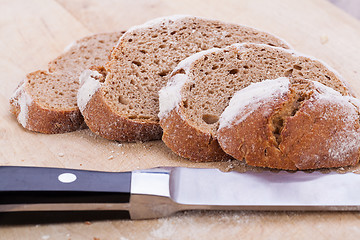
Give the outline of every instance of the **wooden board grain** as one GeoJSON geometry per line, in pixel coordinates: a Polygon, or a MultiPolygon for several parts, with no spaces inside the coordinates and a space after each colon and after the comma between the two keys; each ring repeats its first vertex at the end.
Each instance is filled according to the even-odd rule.
{"type": "MultiPolygon", "coordinates": [[[[176,156],[159,141],[145,143],[121,144],[98,137],[86,130],[60,135],[48,135],[33,133],[22,129],[8,111],[8,99],[22,77],[28,72],[46,67],[47,62],[60,53],[64,47],[73,41],[90,33],[122,30],[156,17],[174,14],[192,14],[252,26],[275,34],[285,39],[297,50],[324,60],[344,76],[360,97],[360,23],[324,0],[288,1],[275,0],[271,1],[261,0],[248,1],[242,0],[211,1],[189,0],[176,1],[164,0],[137,1],[113,0],[44,1],[40,0],[29,1],[21,0],[8,1],[2,0],[0,4],[2,11],[0,18],[0,71],[2,72],[0,94],[0,165],[24,165],[58,167],[111,171],[121,171],[160,166],[217,167],[225,170],[231,164],[207,163],[199,164],[191,163],[176,156]]],[[[316,212],[310,213],[222,212],[204,213],[194,212],[157,220],[137,221],[103,221],[88,223],[47,224],[19,226],[0,226],[0,239],[182,239],[205,238],[209,239],[230,238],[247,238],[254,239],[287,238],[298,239],[311,238],[322,239],[333,237],[351,238],[360,235],[360,214],[356,212],[340,213],[316,212]]]]}

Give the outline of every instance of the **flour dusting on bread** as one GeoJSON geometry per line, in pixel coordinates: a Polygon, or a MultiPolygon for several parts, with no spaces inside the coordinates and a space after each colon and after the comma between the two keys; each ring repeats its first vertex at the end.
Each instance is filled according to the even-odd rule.
{"type": "Polygon", "coordinates": [[[344,166],[353,165],[359,161],[360,136],[359,113],[359,108],[353,104],[354,98],[350,96],[344,96],[339,92],[319,82],[302,79],[289,79],[287,88],[280,94],[270,95],[276,88],[276,84],[273,89],[262,82],[251,85],[237,92],[231,100],[228,108],[224,111],[223,116],[227,111],[230,116],[230,123],[221,129],[222,122],[217,135],[222,149],[227,153],[237,159],[244,160],[250,165],[284,169],[301,170],[344,166]],[[245,91],[255,86],[265,87],[256,91],[245,91]],[[258,95],[266,98],[258,104],[258,95]],[[267,96],[263,93],[268,91],[267,96]]]}
{"type": "Polygon", "coordinates": [[[25,128],[27,126],[28,116],[28,108],[31,104],[32,103],[32,99],[29,94],[25,91],[25,87],[24,83],[18,88],[17,88],[11,98],[11,101],[15,101],[19,107],[20,110],[17,116],[17,119],[20,124],[25,128]]]}
{"type": "Polygon", "coordinates": [[[340,162],[345,161],[350,158],[354,151],[358,151],[359,150],[360,142],[360,133],[357,131],[352,130],[354,129],[347,129],[349,130],[344,129],[343,131],[339,131],[334,134],[332,138],[327,141],[329,146],[329,150],[328,154],[329,158],[334,160],[335,161],[340,162]]]}
{"type": "Polygon", "coordinates": [[[77,99],[77,104],[81,112],[82,111],[83,111],[89,101],[98,89],[100,88],[101,84],[96,78],[96,77],[100,77],[102,76],[99,72],[90,70],[86,70],[80,75],[79,79],[81,86],[78,92],[77,99]]]}
{"type": "Polygon", "coordinates": [[[188,57],[181,61],[178,65],[174,70],[173,73],[179,71],[179,70],[183,70],[188,74],[191,64],[198,60],[207,54],[213,53],[222,50],[219,48],[210,48],[212,49],[205,50],[194,54],[188,57]]]}
{"type": "Polygon", "coordinates": [[[219,129],[226,127],[230,127],[233,123],[236,124],[242,121],[266,101],[272,101],[272,99],[282,97],[280,96],[288,92],[290,83],[288,78],[283,77],[273,80],[266,80],[262,82],[254,83],[247,87],[235,93],[230,101],[228,106],[221,115],[219,122],[220,122],[219,129]],[[247,110],[245,115],[244,113],[240,119],[239,119],[234,123],[234,121],[238,114],[245,111],[245,109],[247,110]]]}
{"type": "Polygon", "coordinates": [[[50,62],[47,70],[30,73],[10,98],[11,111],[24,128],[45,133],[59,133],[77,130],[84,119],[91,131],[107,139],[132,142],[162,139],[165,144],[178,155],[197,162],[236,159],[252,166],[289,170],[301,170],[350,166],[360,162],[360,100],[354,98],[352,90],[338,73],[322,61],[295,51],[283,40],[271,34],[249,27],[186,15],[175,15],[155,19],[131,28],[126,32],[93,35],[67,45],[62,55],[50,62]]]}
{"type": "Polygon", "coordinates": [[[74,40],[76,41],[74,41],[69,44],[63,49],[63,53],[65,53],[69,51],[75,46],[76,46],[77,43],[78,45],[78,41],[74,40]]]}
{"type": "Polygon", "coordinates": [[[165,87],[159,91],[159,115],[158,113],[159,118],[162,118],[166,116],[172,109],[177,108],[177,107],[181,101],[181,95],[180,93],[181,89],[188,79],[186,75],[184,74],[176,74],[168,83],[166,87],[165,87]]]}
{"type": "Polygon", "coordinates": [[[159,25],[164,24],[164,25],[173,23],[174,22],[180,20],[184,18],[191,17],[190,15],[185,15],[177,14],[179,15],[174,15],[163,17],[156,18],[148,21],[142,24],[134,26],[128,29],[128,32],[135,31],[135,30],[144,29],[152,27],[159,25]]]}
{"type": "Polygon", "coordinates": [[[322,115],[325,120],[333,118],[339,117],[343,123],[342,128],[334,130],[335,131],[331,138],[327,139],[326,143],[329,149],[328,154],[329,158],[339,162],[343,161],[349,158],[360,146],[360,134],[359,130],[353,127],[353,123],[359,121],[359,111],[358,104],[359,100],[353,97],[349,96],[343,96],[338,92],[333,89],[326,86],[318,82],[312,81],[318,93],[314,93],[313,97],[319,105],[332,106],[339,108],[337,109],[336,114],[330,109],[322,115]]]}
{"type": "MultiPolygon", "coordinates": [[[[88,116],[85,109],[82,113],[87,126],[92,125],[100,135],[107,138],[117,136],[123,140],[127,138],[131,139],[137,134],[135,126],[125,130],[104,125],[104,118],[112,119],[110,123],[114,121],[127,121],[127,123],[137,125],[141,123],[148,126],[157,126],[157,129],[161,130],[159,123],[160,104],[158,93],[169,81],[173,74],[186,73],[187,66],[193,62],[193,57],[183,62],[185,68],[176,73],[176,66],[183,60],[199,52],[214,48],[223,48],[234,43],[249,42],[263,43],[281,47],[289,48],[285,43],[268,33],[256,30],[252,28],[235,24],[225,23],[220,21],[189,16],[171,16],[152,21],[129,29],[119,40],[118,44],[113,50],[104,70],[106,77],[99,93],[100,102],[91,101],[86,109],[94,109],[102,113],[102,118],[88,116]],[[104,107],[112,110],[107,116],[101,111],[104,107]]],[[[155,132],[153,137],[149,136],[145,139],[159,139],[163,131],[155,132]]],[[[210,52],[204,52],[197,56],[202,57],[210,52]]]]}
{"type": "Polygon", "coordinates": [[[70,132],[83,128],[83,118],[77,105],[77,92],[79,88],[79,75],[85,70],[93,66],[100,66],[104,64],[108,61],[109,53],[123,32],[115,32],[113,33],[102,33],[88,36],[73,42],[65,48],[62,54],[48,63],[48,68],[45,70],[40,70],[27,74],[23,86],[21,99],[23,103],[17,102],[21,98],[14,98],[10,99],[10,111],[18,118],[20,123],[26,128],[30,130],[47,134],[52,134],[70,132]],[[31,105],[26,107],[25,102],[29,102],[29,96],[32,100],[31,105]]]}
{"type": "MultiPolygon", "coordinates": [[[[174,111],[159,120],[164,132],[163,140],[167,146],[180,155],[195,161],[218,161],[221,148],[217,148],[219,130],[231,128],[232,126],[242,122],[255,112],[260,124],[265,126],[271,124],[265,135],[271,139],[268,146],[275,146],[270,149],[264,150],[268,156],[277,152],[276,147],[280,145],[282,137],[280,133],[288,116],[297,115],[298,110],[315,89],[311,81],[317,81],[339,92],[338,95],[351,97],[351,93],[340,77],[319,61],[311,57],[301,56],[293,51],[264,44],[248,43],[242,43],[229,46],[210,53],[206,53],[196,60],[185,62],[185,67],[177,66],[178,71],[187,75],[188,79],[180,91],[181,97],[178,107],[178,111],[174,111]],[[236,101],[236,91],[248,91],[249,95],[245,94],[236,101]],[[270,103],[277,98],[278,108],[274,109],[270,103]],[[270,118],[269,123],[261,122],[260,118],[270,118]],[[294,84],[294,91],[291,84],[295,80],[302,81],[294,84]],[[286,80],[281,84],[279,78],[286,80]],[[233,102],[229,106],[230,98],[233,102]],[[234,109],[236,105],[240,109],[234,109]]],[[[292,169],[297,167],[290,161],[283,165],[274,162],[274,164],[263,161],[268,167],[292,169]]],[[[248,131],[249,127],[257,125],[251,121],[247,120],[248,127],[241,128],[240,132],[248,131]]],[[[299,125],[306,117],[297,119],[299,125]]],[[[245,147],[250,151],[252,144],[245,147]]],[[[240,138],[245,139],[244,135],[240,133],[240,138]]],[[[347,163],[349,163],[355,158],[351,158],[347,163]]],[[[245,148],[240,151],[248,152],[245,148]]],[[[330,134],[326,130],[323,134],[330,134]]]]}
{"type": "MultiPolygon", "coordinates": [[[[188,15],[170,15],[172,16],[162,17],[156,18],[148,21],[142,24],[138,25],[136,25],[128,29],[127,32],[128,33],[136,31],[154,27],[158,27],[162,25],[166,25],[174,23],[176,21],[183,19],[187,17],[192,17],[188,15]]],[[[120,37],[115,47],[118,47],[122,40],[122,37],[120,37]]]]}
{"type": "Polygon", "coordinates": [[[183,86],[188,80],[187,75],[191,64],[198,60],[205,55],[211,53],[222,50],[218,48],[213,48],[208,50],[207,50],[196,53],[189,57],[181,61],[176,68],[172,71],[172,76],[166,86],[162,88],[159,92],[159,112],[158,117],[161,118],[165,117],[167,113],[169,113],[172,109],[177,108],[181,100],[181,90],[183,86]],[[187,74],[179,73],[176,73],[181,70],[187,74]]]}

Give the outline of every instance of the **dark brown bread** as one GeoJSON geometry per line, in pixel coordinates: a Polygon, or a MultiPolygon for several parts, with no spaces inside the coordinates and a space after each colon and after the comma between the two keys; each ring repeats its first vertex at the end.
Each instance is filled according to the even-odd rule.
{"type": "Polygon", "coordinates": [[[10,100],[10,110],[17,118],[20,124],[25,128],[34,131],[44,133],[61,133],[73,131],[79,129],[83,123],[83,118],[77,106],[76,97],[79,86],[79,76],[82,71],[93,65],[103,65],[108,59],[110,52],[122,34],[120,31],[115,33],[106,33],[89,36],[79,40],[69,46],[65,52],[54,60],[50,62],[48,71],[36,71],[28,74],[16,90],[10,100]]]}
{"type": "Polygon", "coordinates": [[[275,80],[268,80],[253,84],[237,92],[231,100],[228,106],[222,114],[219,121],[220,125],[217,135],[220,145],[224,151],[237,159],[246,161],[248,165],[289,170],[301,170],[349,166],[358,163],[360,156],[360,146],[359,101],[353,97],[343,96],[338,92],[318,82],[295,79],[290,82],[288,78],[280,78],[275,80]]]}
{"type": "Polygon", "coordinates": [[[158,91],[166,84],[173,69],[180,61],[194,53],[214,47],[224,47],[233,43],[245,41],[268,44],[281,47],[288,48],[287,44],[273,35],[250,28],[234,24],[223,23],[219,21],[187,16],[174,16],[155,20],[131,29],[125,33],[112,53],[111,60],[105,67],[105,82],[96,85],[90,77],[79,97],[88,101],[80,101],[84,105],[82,112],[86,123],[92,131],[108,139],[126,141],[159,139],[162,133],[158,117],[159,108],[158,97],[158,91]],[[90,88],[90,85],[97,87],[96,91],[90,88]],[[91,97],[96,97],[98,101],[92,101],[91,97]]]}
{"type": "Polygon", "coordinates": [[[275,79],[279,77],[297,77],[317,81],[338,91],[344,96],[350,94],[349,90],[339,76],[321,62],[312,58],[300,55],[293,51],[261,44],[253,44],[247,43],[233,45],[224,49],[213,49],[196,54],[180,63],[173,73],[170,81],[167,86],[160,91],[160,123],[164,132],[162,139],[168,147],[178,154],[193,161],[217,161],[226,160],[230,158],[219,146],[217,138],[217,132],[219,125],[219,118],[235,92],[248,86],[252,83],[259,82],[269,79],[275,79]]]}

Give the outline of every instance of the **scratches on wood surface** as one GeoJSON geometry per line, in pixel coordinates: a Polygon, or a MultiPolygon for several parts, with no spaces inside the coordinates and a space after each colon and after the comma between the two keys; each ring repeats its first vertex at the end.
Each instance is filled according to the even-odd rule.
{"type": "Polygon", "coordinates": [[[53,33],[52,34],[52,29],[50,28],[46,22],[43,17],[40,17],[40,20],[43,25],[52,38],[55,39],[55,37],[53,33]]]}

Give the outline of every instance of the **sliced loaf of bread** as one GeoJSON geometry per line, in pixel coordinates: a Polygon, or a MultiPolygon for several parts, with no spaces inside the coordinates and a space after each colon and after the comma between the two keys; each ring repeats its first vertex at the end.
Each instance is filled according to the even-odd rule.
{"type": "Polygon", "coordinates": [[[301,170],[349,166],[358,163],[360,156],[360,123],[359,111],[360,101],[350,96],[344,96],[333,89],[318,82],[297,79],[279,78],[274,80],[266,80],[262,82],[254,83],[249,86],[238,91],[231,99],[229,105],[221,115],[217,135],[221,148],[236,159],[245,160],[248,165],[290,170],[301,170]]]}
{"type": "Polygon", "coordinates": [[[104,82],[93,83],[96,79],[85,73],[89,78],[83,81],[89,81],[80,92],[79,96],[83,105],[82,112],[86,123],[92,131],[108,139],[123,141],[142,141],[160,139],[163,131],[159,125],[158,114],[159,110],[158,91],[168,82],[171,71],[183,59],[199,51],[215,47],[224,47],[234,43],[249,42],[262,43],[285,48],[290,48],[285,42],[270,34],[251,28],[234,24],[224,23],[219,21],[187,16],[172,16],[167,18],[157,19],[130,29],[121,37],[117,46],[112,52],[111,59],[105,66],[104,77],[104,82]],[[87,103],[81,100],[88,99],[87,103]]]}
{"type": "Polygon", "coordinates": [[[79,129],[83,123],[83,118],[77,106],[77,93],[79,86],[79,77],[80,73],[91,66],[104,64],[108,61],[110,53],[116,43],[123,32],[97,34],[86,37],[75,42],[65,49],[64,53],[49,63],[49,67],[47,71],[39,70],[28,74],[18,87],[10,99],[10,111],[16,116],[19,123],[25,128],[34,131],[44,133],[61,133],[73,131],[79,129]]]}
{"type": "Polygon", "coordinates": [[[297,53],[291,50],[260,44],[244,43],[246,44],[235,44],[224,49],[213,49],[198,53],[182,61],[175,69],[171,75],[171,80],[160,92],[160,123],[164,132],[162,138],[166,145],[179,155],[194,161],[217,161],[226,160],[230,158],[219,146],[217,138],[217,132],[219,125],[219,118],[235,92],[248,86],[252,83],[259,82],[269,79],[275,79],[279,77],[298,77],[319,82],[338,91],[345,96],[350,94],[348,87],[337,73],[318,60],[297,53]]]}

